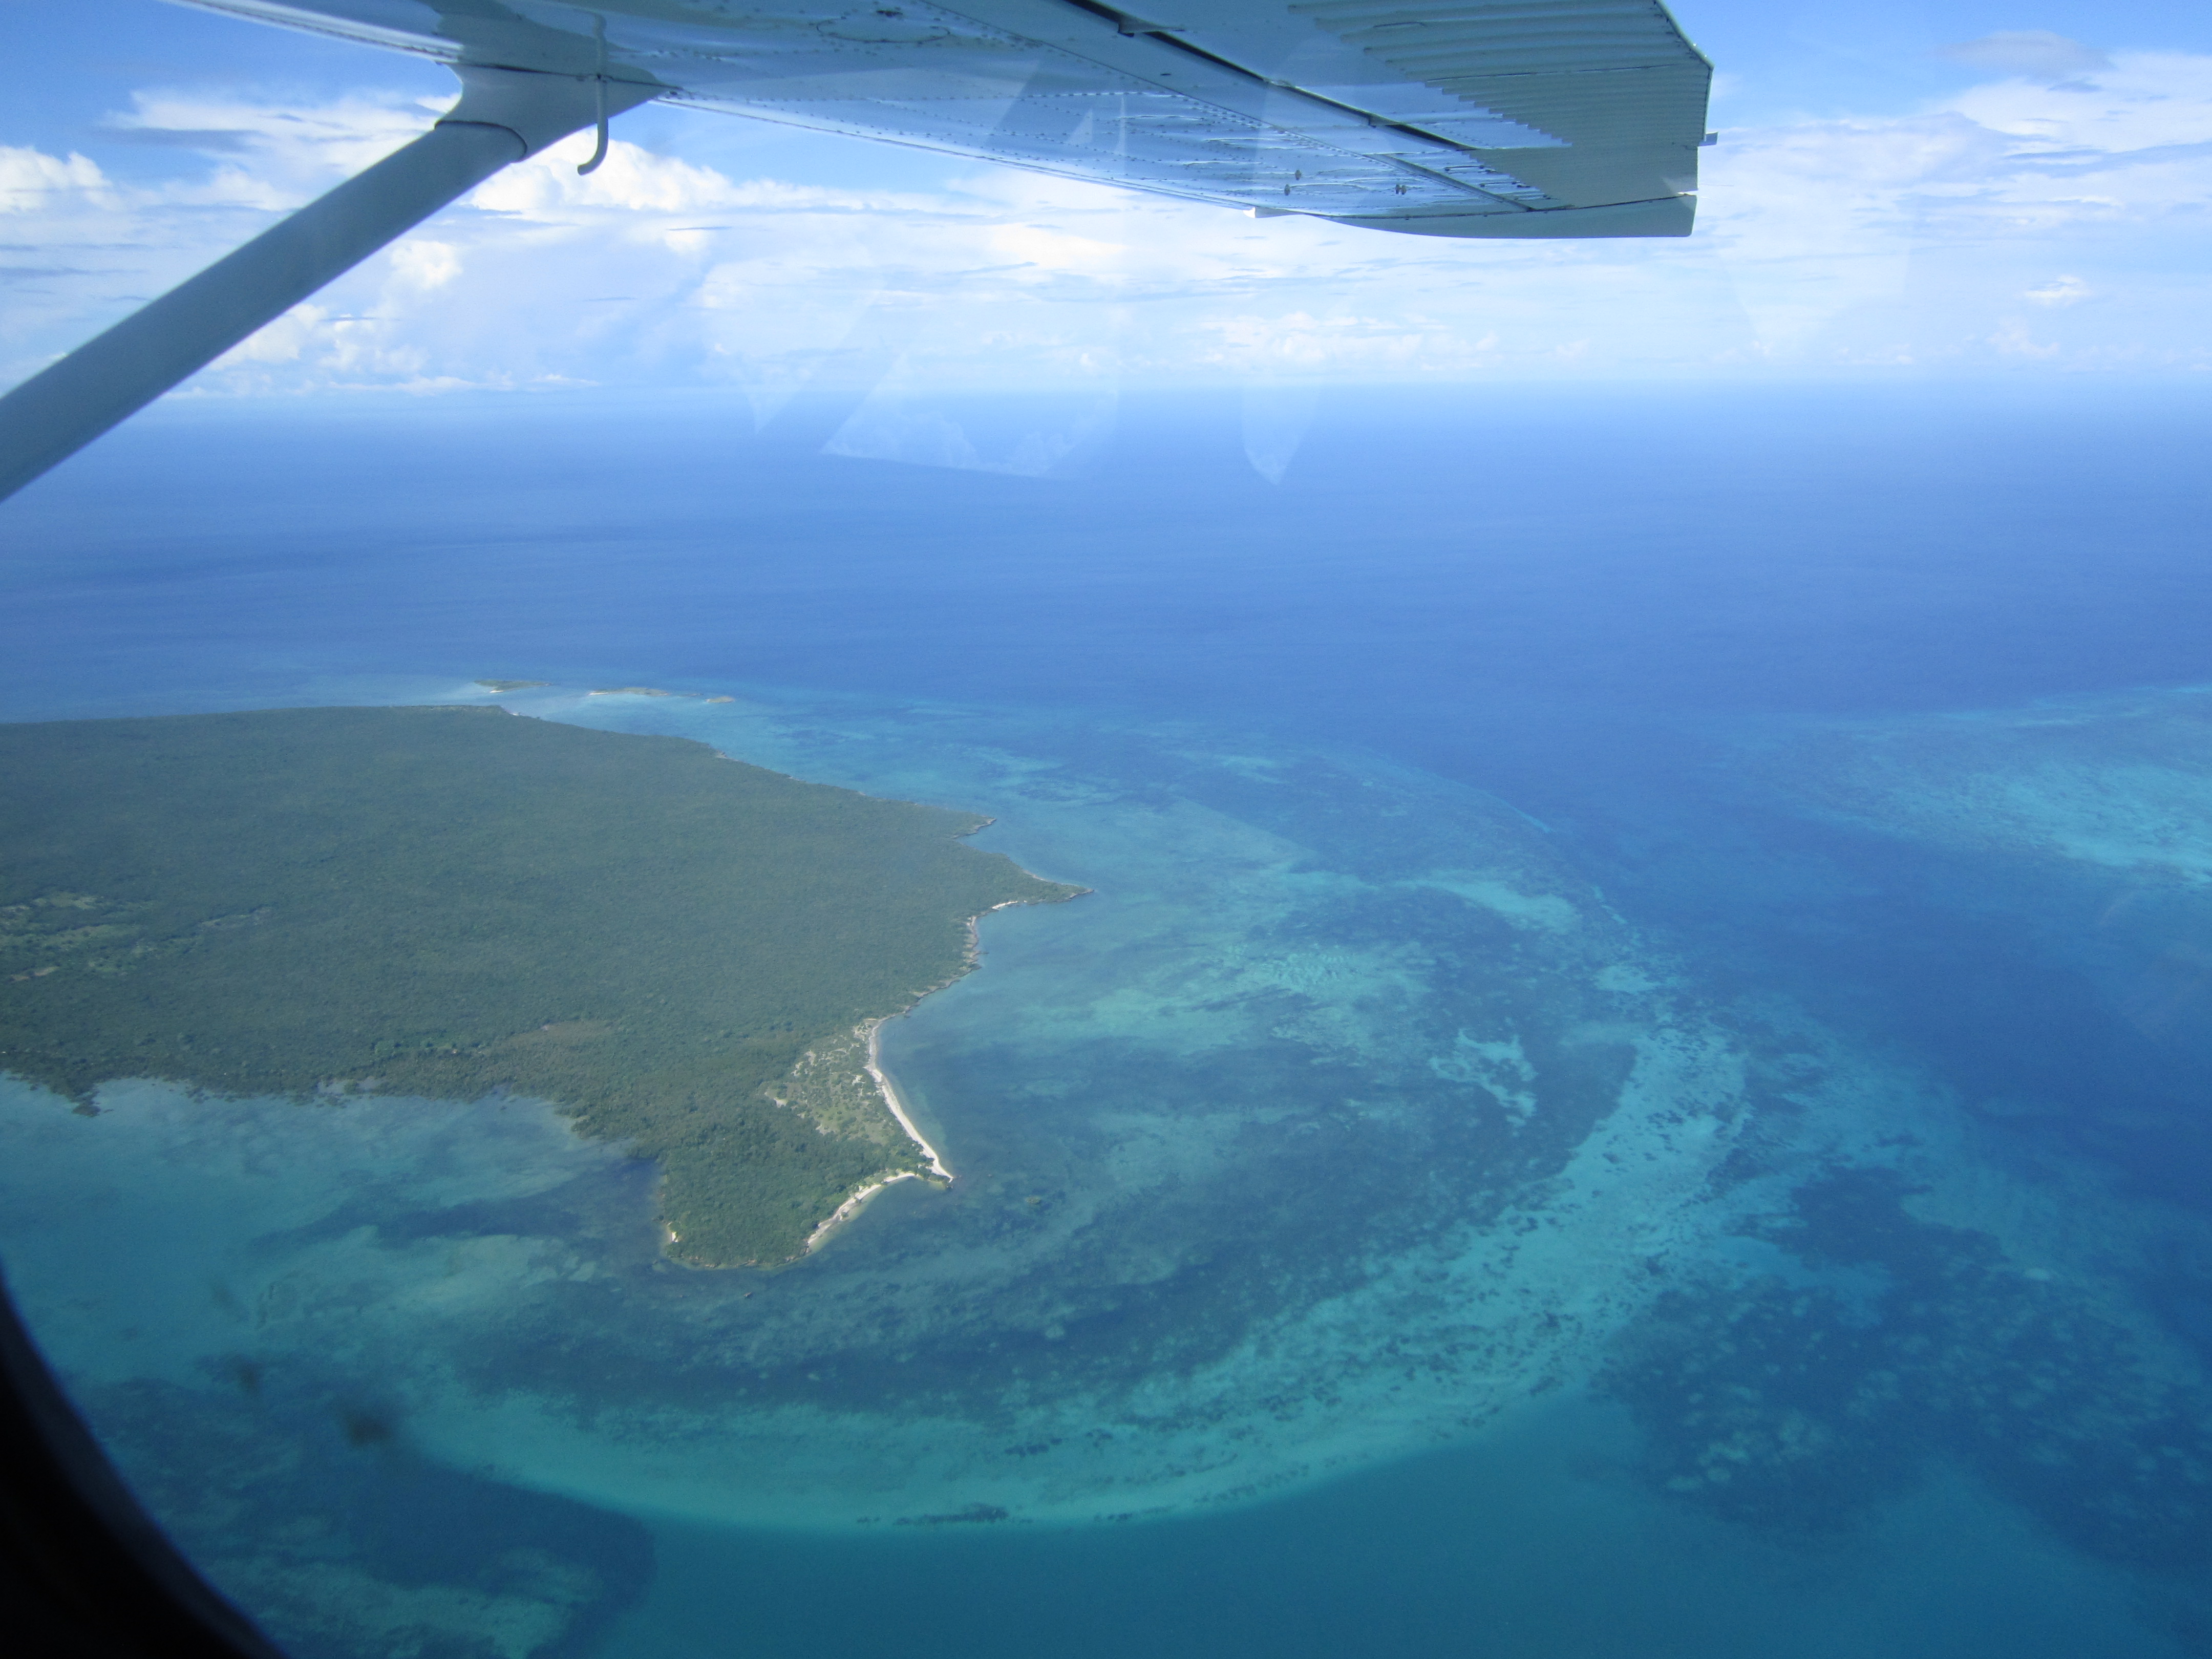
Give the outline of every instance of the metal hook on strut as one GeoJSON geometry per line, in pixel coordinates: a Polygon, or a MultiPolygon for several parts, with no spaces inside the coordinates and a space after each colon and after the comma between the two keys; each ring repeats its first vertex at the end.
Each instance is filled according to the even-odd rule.
{"type": "Polygon", "coordinates": [[[587,175],[598,169],[607,156],[609,143],[608,118],[606,106],[606,78],[607,62],[605,21],[603,15],[595,15],[593,19],[597,55],[597,71],[594,76],[596,113],[596,144],[593,153],[587,161],[576,167],[578,175],[587,175]]]}

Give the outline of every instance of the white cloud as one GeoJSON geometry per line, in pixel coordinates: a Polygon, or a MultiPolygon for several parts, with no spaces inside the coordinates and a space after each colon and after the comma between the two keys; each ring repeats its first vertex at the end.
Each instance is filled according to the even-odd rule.
{"type": "Polygon", "coordinates": [[[0,146],[0,213],[49,213],[59,204],[57,198],[76,198],[82,203],[105,207],[113,204],[113,191],[98,166],[85,156],[74,153],[65,157],[49,155],[33,149],[0,146]]]}
{"type": "Polygon", "coordinates": [[[330,313],[324,307],[310,303],[299,306],[247,338],[216,361],[218,371],[250,364],[281,364],[298,362],[321,337],[330,313]]]}
{"type": "Polygon", "coordinates": [[[2110,61],[2103,52],[2046,30],[2000,32],[1938,48],[1940,55],[1973,67],[2053,79],[2104,68],[2110,61]]]}
{"type": "Polygon", "coordinates": [[[2094,296],[2094,291],[2077,276],[2065,274],[2037,287],[2024,291],[2023,297],[2033,303],[2047,307],[2066,307],[2074,305],[2094,296]]]}
{"type": "Polygon", "coordinates": [[[2046,360],[2057,356],[2063,349],[2058,343],[2036,341],[2029,333],[2026,325],[2019,319],[2006,319],[1990,338],[1990,343],[1999,353],[2008,356],[2046,360]]]}
{"type": "Polygon", "coordinates": [[[1776,131],[1729,135],[1708,163],[1700,220],[1755,331],[1760,352],[1784,358],[1812,349],[1838,317],[1899,300],[1905,291],[1928,187],[1978,175],[2002,147],[1992,136],[1957,117],[1936,115],[1901,120],[1809,122],[1776,131]]]}
{"type": "Polygon", "coordinates": [[[495,176],[472,193],[471,204],[480,209],[544,222],[564,222],[599,211],[628,214],[692,214],[757,204],[727,178],[711,168],[653,154],[626,141],[612,141],[601,167],[590,175],[578,175],[575,166],[587,158],[594,143],[591,134],[577,134],[495,176]]]}
{"type": "Polygon", "coordinates": [[[135,94],[131,110],[112,117],[106,125],[118,135],[218,158],[219,164],[200,190],[179,192],[183,199],[230,201],[250,206],[279,209],[296,206],[368,166],[428,129],[445,106],[413,99],[364,93],[310,106],[160,91],[135,94]]]}
{"type": "Polygon", "coordinates": [[[463,265],[458,250],[452,243],[412,237],[396,245],[388,257],[395,282],[427,293],[446,287],[462,274],[463,265]]]}
{"type": "Polygon", "coordinates": [[[2033,340],[2002,314],[2022,295],[2047,308],[2066,308],[2093,292],[2086,276],[2049,277],[2052,264],[2185,270],[2212,230],[2212,56],[2124,52],[2091,75],[2056,86],[2014,79],[1974,87],[1919,113],[1883,119],[1830,120],[1729,136],[1710,161],[1703,218],[1769,357],[1800,362],[2035,362],[2062,367],[2212,364],[2200,283],[2171,276],[2130,285],[2141,303],[2070,326],[2065,339],[2033,340]]]}
{"type": "Polygon", "coordinates": [[[2014,79],[1972,88],[1949,100],[1948,107],[2010,141],[2021,155],[2126,157],[2130,154],[2212,142],[2212,55],[2127,52],[2095,74],[2051,86],[2014,79]]]}

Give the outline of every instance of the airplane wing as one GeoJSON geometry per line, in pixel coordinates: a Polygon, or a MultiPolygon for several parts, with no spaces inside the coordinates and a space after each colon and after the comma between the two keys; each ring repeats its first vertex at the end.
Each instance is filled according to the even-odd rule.
{"type": "Polygon", "coordinates": [[[1459,237],[1678,236],[1690,232],[1711,69],[1657,0],[1139,0],[1143,15],[1096,0],[957,0],[957,9],[926,0],[609,0],[592,7],[502,0],[185,0],[185,3],[481,65],[574,75],[598,73],[660,88],[663,99],[1273,214],[1308,214],[1371,228],[1459,237]]]}

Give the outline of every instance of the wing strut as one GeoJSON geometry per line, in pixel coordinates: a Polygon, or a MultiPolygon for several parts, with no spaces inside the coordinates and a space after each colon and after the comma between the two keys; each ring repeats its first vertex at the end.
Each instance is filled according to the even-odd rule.
{"type": "Polygon", "coordinates": [[[0,500],[7,497],[494,173],[572,133],[647,100],[664,88],[606,78],[459,65],[463,97],[429,131],[313,202],[0,398],[0,500]]]}

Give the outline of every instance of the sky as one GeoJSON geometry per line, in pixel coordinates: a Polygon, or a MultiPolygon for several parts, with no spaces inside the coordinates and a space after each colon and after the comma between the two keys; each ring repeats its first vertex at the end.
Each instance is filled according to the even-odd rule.
{"type": "MultiPolygon", "coordinates": [[[[1680,241],[1460,242],[1358,231],[1297,216],[1272,219],[708,112],[650,106],[619,118],[607,164],[579,179],[587,135],[508,170],[205,370],[181,396],[257,398],[677,386],[740,390],[763,416],[799,386],[856,374],[890,392],[1648,378],[1692,380],[2204,374],[2212,357],[2212,6],[2065,0],[1682,0],[1674,15],[1718,69],[1696,235],[1680,241]]],[[[9,15],[10,88],[0,115],[0,383],[18,380],[426,127],[453,97],[451,75],[429,62],[153,0],[25,0],[9,15]]]]}

